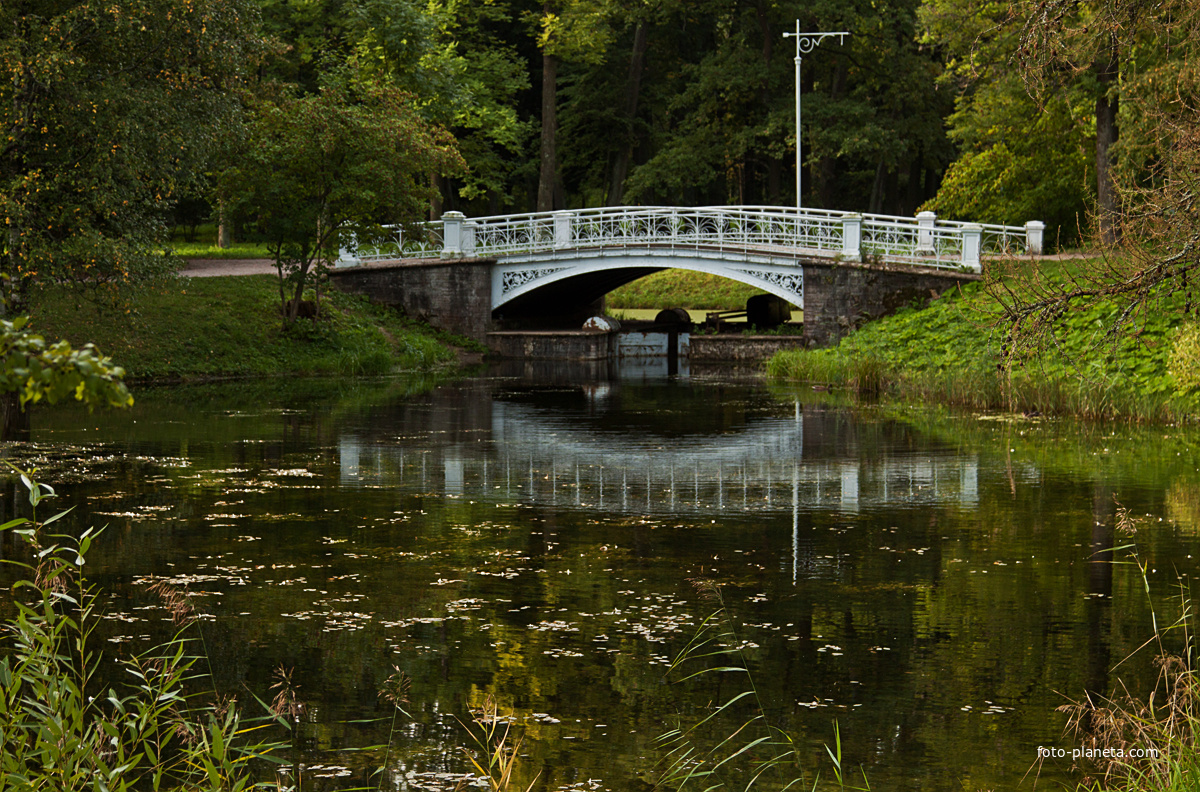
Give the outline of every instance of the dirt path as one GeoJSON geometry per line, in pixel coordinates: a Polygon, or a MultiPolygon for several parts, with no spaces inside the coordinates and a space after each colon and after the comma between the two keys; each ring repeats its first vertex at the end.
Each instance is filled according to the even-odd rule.
{"type": "Polygon", "coordinates": [[[277,274],[274,262],[269,259],[189,259],[184,268],[180,270],[179,275],[186,277],[216,277],[214,276],[277,274]]]}

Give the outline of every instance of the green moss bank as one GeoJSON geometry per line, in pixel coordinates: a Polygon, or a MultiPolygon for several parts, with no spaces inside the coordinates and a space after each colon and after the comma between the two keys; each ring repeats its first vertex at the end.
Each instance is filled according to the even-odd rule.
{"type": "Polygon", "coordinates": [[[332,292],[322,296],[322,317],[315,323],[302,319],[287,331],[282,328],[276,279],[270,276],[241,276],[233,277],[182,278],[136,293],[123,307],[100,306],[71,291],[53,288],[39,290],[32,296],[32,327],[47,339],[65,338],[75,344],[91,342],[125,368],[131,381],[168,381],[299,374],[382,374],[397,370],[426,370],[451,364],[457,359],[449,339],[392,311],[355,296],[332,292]]]}
{"type": "Polygon", "coordinates": [[[1106,335],[1118,308],[1110,303],[1076,308],[1065,315],[1056,345],[1015,361],[1011,368],[1001,364],[1002,333],[994,324],[996,302],[979,283],[936,299],[925,308],[910,308],[863,326],[832,349],[781,351],[767,363],[768,376],[779,381],[799,381],[907,399],[946,403],[981,409],[1044,414],[1072,414],[1087,418],[1181,422],[1200,416],[1200,335],[1195,324],[1186,321],[1182,302],[1159,305],[1141,315],[1132,331],[1114,341],[1106,335]]]}

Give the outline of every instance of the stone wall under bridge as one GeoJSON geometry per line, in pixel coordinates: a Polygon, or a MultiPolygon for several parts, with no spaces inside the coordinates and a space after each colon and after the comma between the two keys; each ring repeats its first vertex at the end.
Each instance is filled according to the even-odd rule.
{"type": "MultiPolygon", "coordinates": [[[[395,306],[435,327],[488,344],[498,356],[519,354],[524,348],[496,332],[506,329],[492,317],[492,269],[497,259],[453,258],[449,259],[417,259],[374,263],[330,270],[330,281],[336,289],[364,295],[379,303],[395,306]],[[496,339],[504,337],[508,343],[500,344],[496,339]]],[[[798,260],[803,276],[805,345],[829,347],[855,327],[917,302],[922,303],[955,287],[982,279],[978,273],[888,264],[842,262],[830,259],[798,260]]]]}
{"type": "Polygon", "coordinates": [[[924,305],[932,298],[962,285],[981,280],[981,274],[923,267],[903,267],[885,264],[835,262],[827,261],[804,263],[804,307],[805,336],[807,345],[821,347],[830,346],[865,322],[891,314],[904,307],[917,303],[924,305]]]}

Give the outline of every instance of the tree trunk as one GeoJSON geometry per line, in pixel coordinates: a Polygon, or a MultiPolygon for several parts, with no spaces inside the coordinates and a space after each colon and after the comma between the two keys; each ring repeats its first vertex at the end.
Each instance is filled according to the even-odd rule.
{"type": "MultiPolygon", "coordinates": [[[[761,53],[764,65],[764,75],[769,75],[771,71],[773,45],[777,37],[771,29],[768,11],[764,2],[760,0],[755,5],[756,16],[762,38],[761,53]]],[[[778,206],[781,180],[781,162],[779,158],[771,156],[766,161],[766,203],[778,206]]],[[[764,76],[760,88],[759,97],[765,113],[769,117],[773,97],[771,96],[769,78],[764,76]]]]}
{"type": "Polygon", "coordinates": [[[553,211],[557,167],[556,158],[556,135],[557,129],[556,106],[556,85],[558,58],[550,54],[543,54],[542,114],[540,164],[537,205],[537,212],[553,211]]]}
{"type": "Polygon", "coordinates": [[[769,204],[775,206],[779,205],[781,188],[781,178],[782,166],[779,158],[771,157],[767,163],[767,200],[769,204]]]}
{"type": "Polygon", "coordinates": [[[923,165],[924,156],[923,145],[918,143],[909,165],[909,169],[906,187],[906,198],[899,214],[906,216],[911,216],[915,215],[918,207],[923,203],[922,188],[921,182],[924,170],[923,165]]]}
{"type": "Polygon", "coordinates": [[[883,160],[881,159],[878,164],[869,201],[868,213],[880,213],[883,202],[887,175],[887,171],[883,160]]]}
{"type": "Polygon", "coordinates": [[[434,173],[430,175],[430,185],[433,192],[430,203],[429,218],[432,222],[440,219],[443,213],[442,177],[438,174],[434,173]]]}
{"type": "Polygon", "coordinates": [[[295,288],[293,297],[286,306],[286,324],[291,325],[295,323],[299,316],[304,291],[307,279],[308,264],[304,264],[301,271],[295,288]]]}
{"type": "Polygon", "coordinates": [[[626,117],[630,127],[628,137],[617,154],[611,177],[608,204],[613,205],[621,205],[623,198],[624,181],[628,174],[628,170],[634,151],[634,142],[632,128],[635,121],[640,95],[640,85],[644,64],[644,57],[647,46],[647,29],[644,22],[639,22],[635,30],[626,91],[626,117]]]}
{"type": "Polygon", "coordinates": [[[232,243],[232,234],[230,221],[224,200],[218,200],[218,220],[217,247],[221,249],[225,249],[230,247],[232,243]]]}
{"type": "Polygon", "coordinates": [[[1119,99],[1113,90],[1119,75],[1118,46],[1114,35],[1110,42],[1106,59],[1095,64],[1095,70],[1099,84],[1096,102],[1096,162],[1098,197],[1097,212],[1098,230],[1101,243],[1107,245],[1117,243],[1119,235],[1119,210],[1112,168],[1112,157],[1111,148],[1118,138],[1117,118],[1119,99]]]}

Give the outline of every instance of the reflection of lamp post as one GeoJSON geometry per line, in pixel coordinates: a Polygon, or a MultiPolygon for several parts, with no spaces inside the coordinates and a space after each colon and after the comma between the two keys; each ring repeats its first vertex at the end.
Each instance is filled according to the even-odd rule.
{"type": "Polygon", "coordinates": [[[795,33],[783,33],[784,38],[791,37],[796,38],[795,77],[796,135],[796,204],[798,212],[801,207],[801,180],[802,158],[801,129],[801,55],[809,53],[826,38],[834,36],[839,37],[839,44],[844,43],[844,38],[850,32],[830,32],[800,33],[800,21],[797,19],[795,33]]]}

